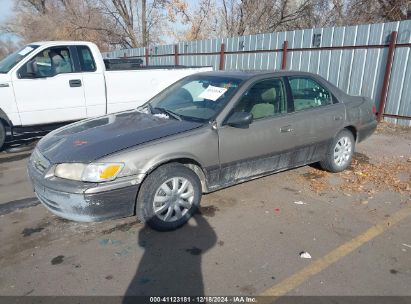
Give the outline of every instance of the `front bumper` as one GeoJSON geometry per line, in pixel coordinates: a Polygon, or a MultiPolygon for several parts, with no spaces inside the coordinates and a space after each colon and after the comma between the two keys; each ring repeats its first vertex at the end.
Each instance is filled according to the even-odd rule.
{"type": "Polygon", "coordinates": [[[40,172],[34,165],[31,159],[28,164],[28,173],[33,185],[34,191],[40,202],[49,210],[58,216],[71,220],[85,222],[91,222],[130,216],[134,214],[135,210],[135,203],[141,180],[141,176],[136,176],[105,183],[89,183],[72,181],[54,177],[44,177],[45,172],[40,172]]]}

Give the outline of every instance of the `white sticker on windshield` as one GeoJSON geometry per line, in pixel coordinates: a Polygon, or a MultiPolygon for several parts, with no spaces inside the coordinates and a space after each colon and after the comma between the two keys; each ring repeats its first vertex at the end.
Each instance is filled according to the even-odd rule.
{"type": "Polygon", "coordinates": [[[19,55],[24,56],[29,53],[33,50],[33,48],[29,46],[26,47],[18,53],[19,55]]]}
{"type": "Polygon", "coordinates": [[[207,99],[214,101],[215,101],[223,94],[227,91],[227,88],[216,87],[211,85],[209,85],[206,90],[203,91],[199,96],[200,98],[207,99]]]}

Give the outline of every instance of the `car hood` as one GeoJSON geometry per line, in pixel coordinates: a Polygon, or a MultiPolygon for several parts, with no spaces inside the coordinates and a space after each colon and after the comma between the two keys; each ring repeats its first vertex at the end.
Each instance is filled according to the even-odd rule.
{"type": "Polygon", "coordinates": [[[56,130],[47,135],[38,143],[37,148],[50,162],[55,163],[75,162],[88,163],[115,152],[158,139],[184,132],[200,127],[203,123],[183,121],[158,117],[135,110],[105,116],[76,123],[67,126],[56,130]]]}

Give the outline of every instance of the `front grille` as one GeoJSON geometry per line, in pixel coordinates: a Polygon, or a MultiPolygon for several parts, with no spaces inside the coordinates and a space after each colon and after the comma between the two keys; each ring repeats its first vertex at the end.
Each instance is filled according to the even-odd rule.
{"type": "Polygon", "coordinates": [[[49,167],[50,166],[50,162],[36,149],[33,153],[31,159],[31,161],[35,169],[39,172],[43,174],[49,167]]]}

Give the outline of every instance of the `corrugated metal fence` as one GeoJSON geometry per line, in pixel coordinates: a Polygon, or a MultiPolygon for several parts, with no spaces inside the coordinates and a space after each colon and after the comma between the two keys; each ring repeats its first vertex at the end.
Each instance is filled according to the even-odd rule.
{"type": "Polygon", "coordinates": [[[349,94],[367,96],[375,100],[378,109],[386,101],[383,113],[386,120],[403,125],[411,126],[411,61],[410,57],[411,37],[411,20],[406,21],[345,27],[319,28],[218,39],[186,42],[181,42],[175,45],[165,45],[143,48],[119,50],[103,54],[107,58],[132,57],[141,57],[147,65],[171,65],[176,64],[193,66],[212,66],[216,69],[239,70],[274,70],[283,68],[310,72],[319,74],[349,94]]]}

